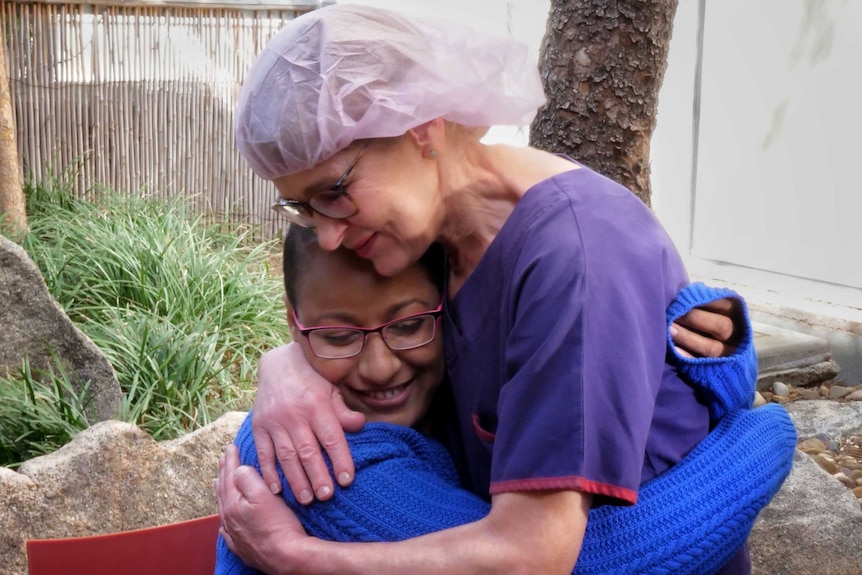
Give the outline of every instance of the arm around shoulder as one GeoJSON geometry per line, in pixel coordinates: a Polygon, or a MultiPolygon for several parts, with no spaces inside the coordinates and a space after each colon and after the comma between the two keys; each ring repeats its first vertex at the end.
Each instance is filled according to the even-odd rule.
{"type": "Polygon", "coordinates": [[[262,473],[266,483],[273,492],[277,492],[280,485],[275,465],[277,459],[280,463],[297,499],[308,504],[315,496],[325,500],[333,493],[333,481],[323,457],[324,450],[331,458],[335,475],[340,485],[348,485],[352,480],[354,471],[343,429],[356,430],[364,423],[363,415],[348,410],[336,388],[318,374],[308,363],[298,345],[290,343],[271,350],[261,357],[258,374],[259,389],[254,408],[253,429],[262,473]]]}
{"type": "MultiPolygon", "coordinates": [[[[228,450],[220,477],[220,500],[244,502],[239,510],[259,509],[254,517],[233,512],[235,531],[254,533],[254,537],[241,537],[254,543],[236,548],[250,564],[264,566],[267,573],[378,573],[382,572],[441,573],[570,573],[576,560],[590,499],[576,492],[558,491],[506,493],[494,497],[493,506],[459,488],[451,463],[442,447],[410,429],[383,424],[368,425],[361,433],[349,435],[357,467],[357,481],[347,489],[338,488],[332,500],[300,506],[286,489],[282,496],[312,537],[296,529],[279,529],[273,538],[265,535],[273,532],[263,514],[276,513],[282,525],[291,511],[269,493],[256,473],[239,473],[238,464],[255,465],[256,455],[248,418],[237,434],[237,450],[228,450]],[[370,541],[398,541],[390,543],[370,543],[370,541]]],[[[219,559],[230,565],[230,556],[219,559]]]]}

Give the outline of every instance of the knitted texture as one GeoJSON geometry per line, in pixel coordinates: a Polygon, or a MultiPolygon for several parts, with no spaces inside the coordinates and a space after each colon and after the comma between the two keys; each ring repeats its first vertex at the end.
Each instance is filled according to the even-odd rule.
{"type": "MultiPolygon", "coordinates": [[[[780,405],[772,404],[757,409],[739,410],[722,419],[709,435],[684,459],[668,471],[641,486],[637,505],[625,507],[603,506],[591,511],[575,574],[583,575],[628,573],[694,575],[713,573],[729,561],[746,541],[758,513],[771,500],[790,471],[796,443],[796,431],[786,411],[780,405]]],[[[457,486],[453,464],[442,446],[409,428],[376,422],[357,434],[347,434],[356,467],[356,478],[351,488],[337,488],[331,500],[306,506],[298,505],[282,476],[284,498],[310,534],[327,540],[348,542],[397,541],[476,521],[486,516],[491,505],[457,486]]],[[[255,573],[230,552],[219,537],[217,574],[255,573]]],[[[242,462],[258,467],[249,416],[236,437],[242,462]]]]}
{"type": "MultiPolygon", "coordinates": [[[[366,424],[360,433],[346,433],[355,467],[355,479],[349,488],[343,489],[336,485],[333,497],[327,501],[319,501],[307,506],[300,505],[293,496],[280,467],[278,469],[284,500],[296,514],[309,534],[326,540],[348,542],[397,541],[472,522],[486,516],[490,508],[486,502],[460,487],[458,476],[447,450],[440,444],[425,437],[411,428],[383,423],[366,424]]],[[[241,464],[253,466],[260,472],[249,414],[238,431],[235,443],[239,448],[241,464]]],[[[219,536],[216,574],[233,575],[258,572],[246,567],[219,536]]]]}
{"type": "Polygon", "coordinates": [[[742,408],[751,408],[753,404],[757,375],[757,359],[753,341],[753,335],[746,304],[742,298],[733,291],[725,288],[711,288],[698,281],[685,287],[677,296],[667,310],[668,326],[693,308],[724,298],[731,298],[737,300],[743,318],[735,318],[735,326],[744,325],[745,330],[733,355],[725,357],[711,358],[707,357],[693,358],[683,357],[677,353],[668,330],[667,338],[669,351],[677,357],[678,372],[691,385],[697,389],[704,402],[709,408],[711,420],[715,422],[726,414],[742,408]]]}
{"type": "MultiPolygon", "coordinates": [[[[749,331],[734,356],[717,361],[680,358],[680,369],[710,404],[711,414],[725,414],[706,438],[674,467],[640,487],[638,504],[626,507],[604,506],[591,510],[575,574],[617,574],[630,573],[702,575],[714,572],[729,561],[746,541],[758,512],[770,501],[790,472],[796,443],[796,431],[786,411],[777,404],[750,410],[746,388],[752,391],[757,368],[749,331]],[[733,391],[720,390],[721,386],[737,386],[733,391]]],[[[460,488],[455,469],[444,447],[411,429],[387,424],[369,424],[358,434],[347,434],[356,469],[354,484],[345,490],[337,486],[332,500],[304,506],[297,504],[282,474],[283,497],[311,535],[334,541],[397,541],[479,520],[489,513],[490,504],[460,488]]],[[[709,289],[699,284],[680,293],[689,302],[668,313],[669,322],[695,306],[724,297],[739,297],[728,290],[709,289]]],[[[228,575],[257,573],[240,562],[219,536],[216,574],[228,575]]],[[[242,463],[259,469],[249,415],[235,438],[242,463]]]]}
{"type": "Polygon", "coordinates": [[[574,572],[578,574],[620,574],[627,573],[693,575],[714,573],[731,559],[747,539],[758,513],[768,504],[790,472],[796,447],[796,430],[786,410],[776,403],[754,409],[740,409],[724,417],[707,437],[677,465],[640,487],[638,503],[630,507],[620,508],[605,506],[591,511],[582,550],[574,572]]]}

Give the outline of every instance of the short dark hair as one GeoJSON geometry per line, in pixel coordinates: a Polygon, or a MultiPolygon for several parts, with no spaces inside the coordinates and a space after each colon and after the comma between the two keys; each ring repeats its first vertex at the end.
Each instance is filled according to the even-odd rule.
{"type": "MultiPolygon", "coordinates": [[[[297,302],[297,286],[299,277],[310,261],[316,257],[326,257],[332,253],[321,249],[317,241],[317,236],[313,228],[308,228],[296,225],[290,225],[284,241],[283,250],[283,272],[285,292],[289,302],[296,308],[297,302]]],[[[443,289],[445,253],[439,244],[433,243],[418,262],[428,278],[442,294],[443,289]]]]}

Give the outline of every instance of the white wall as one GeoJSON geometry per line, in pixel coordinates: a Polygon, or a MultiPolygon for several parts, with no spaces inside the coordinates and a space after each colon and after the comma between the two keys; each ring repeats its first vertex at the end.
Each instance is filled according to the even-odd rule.
{"type": "Polygon", "coordinates": [[[654,208],[683,254],[692,276],[738,288],[764,320],[828,337],[849,381],[862,382],[862,188],[856,173],[862,147],[857,140],[862,128],[862,110],[857,103],[862,37],[862,3],[839,0],[714,0],[704,2],[702,60],[698,60],[699,1],[680,0],[666,78],[660,97],[659,119],[652,150],[654,208]],[[696,91],[697,63],[702,66],[700,93],[696,91]]]}

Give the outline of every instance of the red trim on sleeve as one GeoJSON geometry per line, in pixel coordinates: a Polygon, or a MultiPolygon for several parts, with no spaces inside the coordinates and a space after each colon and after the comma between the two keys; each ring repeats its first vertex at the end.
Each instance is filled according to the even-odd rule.
{"type": "Polygon", "coordinates": [[[479,438],[484,441],[490,443],[494,443],[495,439],[495,434],[491,433],[486,430],[481,426],[480,419],[478,415],[474,413],[472,416],[472,422],[474,430],[479,438]]]}
{"type": "Polygon", "coordinates": [[[565,477],[535,478],[495,482],[490,485],[490,495],[509,492],[547,490],[572,490],[615,498],[632,505],[637,502],[638,493],[630,489],[589,480],[580,476],[567,476],[565,477]]]}

